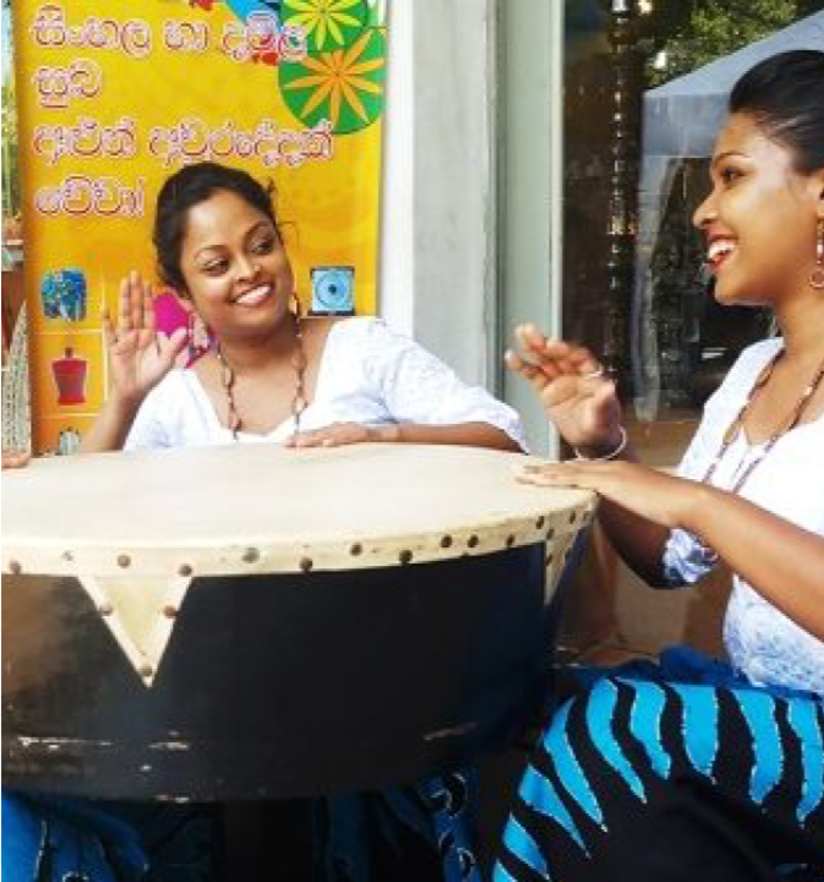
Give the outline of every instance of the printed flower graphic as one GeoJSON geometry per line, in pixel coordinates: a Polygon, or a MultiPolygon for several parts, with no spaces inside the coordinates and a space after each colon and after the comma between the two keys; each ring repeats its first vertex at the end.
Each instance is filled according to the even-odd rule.
{"type": "Polygon", "coordinates": [[[322,119],[330,120],[335,134],[344,134],[360,130],[375,121],[381,114],[383,107],[385,64],[385,43],[383,32],[378,29],[366,29],[353,45],[345,49],[338,49],[307,58],[299,63],[282,66],[280,70],[280,83],[283,96],[292,113],[303,123],[311,127],[322,119]]]}
{"type": "Polygon", "coordinates": [[[386,6],[387,0],[367,0],[370,10],[369,22],[371,26],[380,27],[386,26],[386,6]]]}
{"type": "Polygon", "coordinates": [[[324,50],[329,42],[331,46],[344,47],[350,45],[367,23],[368,10],[362,0],[284,0],[283,9],[284,20],[289,24],[305,27],[311,45],[317,50],[324,50]]]}

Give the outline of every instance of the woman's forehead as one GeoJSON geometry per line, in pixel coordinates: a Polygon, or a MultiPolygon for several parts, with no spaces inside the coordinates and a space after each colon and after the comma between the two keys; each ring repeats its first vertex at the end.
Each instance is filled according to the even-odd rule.
{"type": "Polygon", "coordinates": [[[211,239],[223,240],[241,238],[261,226],[271,227],[271,220],[261,210],[239,195],[226,191],[221,191],[191,207],[188,212],[184,240],[184,245],[211,239]]]}
{"type": "Polygon", "coordinates": [[[792,151],[784,144],[771,135],[764,125],[751,115],[744,113],[738,113],[730,116],[720,130],[716,143],[713,157],[715,161],[728,154],[740,155],[753,160],[786,167],[792,165],[792,151]]]}

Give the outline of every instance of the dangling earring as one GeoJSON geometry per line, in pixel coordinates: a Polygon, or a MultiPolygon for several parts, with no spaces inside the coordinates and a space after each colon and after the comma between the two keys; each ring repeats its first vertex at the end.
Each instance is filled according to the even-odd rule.
{"type": "Polygon", "coordinates": [[[810,274],[809,283],[811,287],[817,290],[824,290],[824,218],[820,218],[817,224],[816,253],[816,265],[810,274]]]}
{"type": "Polygon", "coordinates": [[[308,406],[309,402],[306,397],[305,380],[305,373],[307,366],[307,361],[303,339],[302,308],[297,294],[293,291],[290,297],[289,309],[294,322],[295,350],[290,361],[295,372],[295,390],[291,406],[291,410],[294,421],[294,435],[300,434],[300,419],[303,412],[308,406]]]}
{"type": "Polygon", "coordinates": [[[296,340],[300,349],[302,348],[303,326],[303,313],[302,306],[296,292],[293,291],[290,297],[289,309],[293,318],[296,340]]]}
{"type": "Polygon", "coordinates": [[[189,366],[208,350],[211,342],[209,333],[206,325],[196,311],[192,310],[188,311],[187,320],[187,346],[188,352],[187,367],[189,366]]]}

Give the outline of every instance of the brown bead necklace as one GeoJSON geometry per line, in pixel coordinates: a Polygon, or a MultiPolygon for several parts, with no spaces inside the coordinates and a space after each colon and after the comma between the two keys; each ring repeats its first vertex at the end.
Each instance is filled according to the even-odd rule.
{"type": "MultiPolygon", "coordinates": [[[[290,361],[295,373],[295,389],[291,403],[291,415],[294,420],[294,435],[300,432],[300,417],[308,406],[305,391],[305,374],[307,363],[303,342],[303,336],[300,316],[293,315],[294,324],[295,348],[290,361]]],[[[239,441],[239,434],[242,429],[242,421],[237,409],[234,397],[234,389],[236,378],[236,372],[226,358],[218,341],[216,348],[216,354],[221,366],[221,382],[227,401],[227,425],[235,441],[239,441]]]]}
{"type": "MultiPolygon", "coordinates": [[[[738,477],[730,489],[731,493],[737,493],[755,469],[770,452],[781,438],[798,425],[810,401],[824,378],[824,361],[823,359],[809,384],[805,387],[792,409],[787,420],[768,438],[757,454],[738,477]]],[[[782,347],[760,373],[745,402],[732,422],[723,435],[722,444],[701,480],[704,484],[709,482],[727,451],[743,429],[744,420],[759,391],[764,387],[770,378],[777,363],[783,356],[785,350],[782,347]]]]}

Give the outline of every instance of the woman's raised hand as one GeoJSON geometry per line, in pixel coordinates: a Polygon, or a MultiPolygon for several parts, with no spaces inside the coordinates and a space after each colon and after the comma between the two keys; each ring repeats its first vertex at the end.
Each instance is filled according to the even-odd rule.
{"type": "Polygon", "coordinates": [[[186,328],[177,329],[170,337],[156,330],[153,297],[150,285],[145,284],[139,273],[133,271],[120,283],[118,318],[117,328],[106,311],[103,317],[103,331],[109,356],[110,370],[115,394],[125,401],[140,403],[148,393],[173,367],[186,342],[186,328]]]}
{"type": "Polygon", "coordinates": [[[587,456],[597,456],[616,449],[621,443],[621,407],[616,395],[615,385],[604,373],[603,368],[587,348],[566,342],[549,340],[532,324],[517,326],[514,333],[518,351],[509,350],[505,357],[506,365],[528,380],[538,395],[546,413],[566,441],[587,456]]]}

